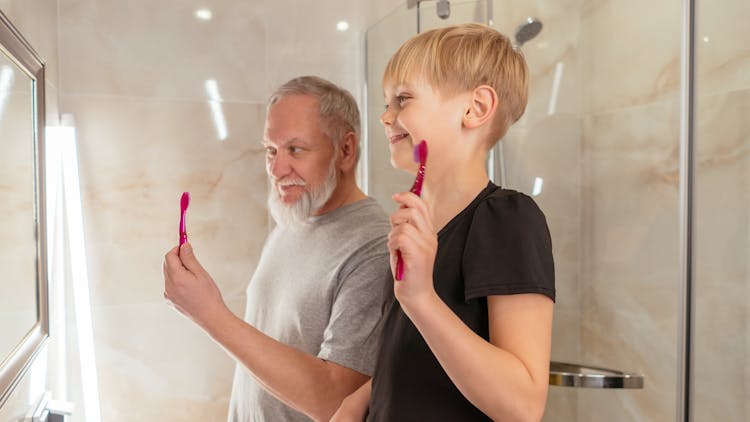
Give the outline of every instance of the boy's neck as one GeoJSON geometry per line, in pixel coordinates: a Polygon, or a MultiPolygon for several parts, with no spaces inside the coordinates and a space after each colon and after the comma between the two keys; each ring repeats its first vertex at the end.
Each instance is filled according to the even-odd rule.
{"type": "Polygon", "coordinates": [[[423,189],[423,198],[431,211],[432,222],[436,232],[440,231],[445,225],[470,204],[487,185],[489,179],[484,168],[484,160],[473,163],[465,163],[443,171],[428,168],[423,189]]]}

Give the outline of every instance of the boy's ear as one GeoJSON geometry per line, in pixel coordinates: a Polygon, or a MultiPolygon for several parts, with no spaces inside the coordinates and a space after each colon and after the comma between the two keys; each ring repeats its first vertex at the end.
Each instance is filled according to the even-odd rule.
{"type": "Polygon", "coordinates": [[[498,98],[497,94],[493,88],[487,85],[482,85],[472,90],[471,102],[465,111],[462,121],[463,125],[468,128],[473,128],[478,127],[492,120],[498,108],[498,98]]]}
{"type": "Polygon", "coordinates": [[[338,146],[339,151],[338,166],[342,171],[347,172],[355,167],[357,159],[357,151],[358,141],[354,132],[347,132],[338,146]]]}

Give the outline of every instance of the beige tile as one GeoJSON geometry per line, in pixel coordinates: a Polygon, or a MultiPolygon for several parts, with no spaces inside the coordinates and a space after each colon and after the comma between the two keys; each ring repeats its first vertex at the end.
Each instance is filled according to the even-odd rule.
{"type": "Polygon", "coordinates": [[[646,379],[644,391],[614,391],[610,394],[582,393],[580,400],[587,410],[582,420],[594,420],[605,414],[612,420],[634,420],[646,415],[653,420],[673,420],[675,409],[677,323],[679,284],[678,261],[677,142],[676,124],[677,104],[669,102],[593,116],[585,120],[584,131],[582,250],[582,351],[586,364],[642,373],[646,379]],[[612,414],[612,409],[623,409],[621,413],[612,414]]]}
{"type": "Polygon", "coordinates": [[[45,126],[55,126],[59,125],[60,121],[58,90],[54,85],[49,82],[45,86],[45,126]]]}
{"type": "Polygon", "coordinates": [[[750,332],[748,314],[748,285],[750,274],[747,264],[747,257],[750,253],[750,237],[748,211],[750,204],[750,127],[746,117],[750,111],[750,91],[744,90],[725,94],[703,96],[699,99],[698,113],[700,117],[697,128],[696,215],[700,217],[694,230],[697,241],[695,291],[696,303],[695,322],[695,410],[697,419],[716,418],[723,420],[743,420],[748,416],[746,408],[735,404],[746,402],[747,374],[737,368],[747,366],[749,356],[746,348],[750,332]]]}
{"type": "Polygon", "coordinates": [[[163,289],[162,262],[164,254],[178,241],[179,199],[182,191],[190,191],[191,199],[187,220],[189,237],[201,262],[213,276],[225,294],[236,294],[243,291],[252,273],[267,231],[265,159],[260,144],[265,107],[261,105],[223,103],[229,136],[224,142],[217,139],[208,104],[199,102],[166,102],[62,96],[63,109],[74,114],[78,132],[79,154],[88,264],[93,303],[99,306],[160,301],[163,289]]]}
{"type": "Polygon", "coordinates": [[[750,88],[750,46],[741,41],[750,37],[750,28],[747,24],[747,18],[750,14],[750,3],[742,0],[728,0],[719,2],[701,2],[696,18],[696,86],[700,95],[723,93],[750,88]]]}
{"type": "Polygon", "coordinates": [[[547,401],[545,413],[542,422],[575,421],[580,420],[578,414],[578,389],[574,388],[551,386],[548,391],[547,401]]]}
{"type": "Polygon", "coordinates": [[[95,308],[93,314],[98,377],[103,420],[114,421],[151,420],[170,421],[222,420],[226,418],[234,366],[234,362],[223,350],[191,322],[163,303],[153,304],[95,308]]]}
{"type": "Polygon", "coordinates": [[[220,96],[227,101],[263,101],[267,95],[265,50],[267,22],[263,18],[262,4],[258,2],[214,1],[210,6],[214,17],[208,21],[199,21],[193,13],[206,4],[199,2],[161,2],[157,5],[145,0],[123,2],[110,0],[60,0],[60,54],[66,60],[62,63],[61,80],[64,94],[88,94],[155,97],[174,99],[207,99],[205,80],[217,79],[220,96]]]}
{"type": "Polygon", "coordinates": [[[663,2],[656,4],[647,0],[629,2],[605,1],[588,2],[583,8],[579,48],[581,53],[584,111],[589,112],[600,112],[678,98],[680,86],[680,62],[681,6],[680,2],[663,2]]]}
{"type": "Polygon", "coordinates": [[[361,5],[357,2],[334,0],[317,1],[313,3],[299,0],[265,2],[264,19],[267,25],[267,52],[265,58],[268,68],[268,87],[269,93],[277,86],[294,77],[307,74],[317,75],[330,80],[349,90],[357,98],[361,98],[362,76],[364,71],[361,64],[364,60],[362,35],[364,28],[361,5]],[[338,21],[346,21],[350,26],[346,32],[337,30],[338,21]]]}
{"type": "Polygon", "coordinates": [[[365,6],[362,10],[363,18],[362,18],[366,28],[370,28],[375,25],[383,19],[387,19],[387,17],[406,9],[406,2],[399,0],[380,0],[378,1],[365,1],[365,6]]]}

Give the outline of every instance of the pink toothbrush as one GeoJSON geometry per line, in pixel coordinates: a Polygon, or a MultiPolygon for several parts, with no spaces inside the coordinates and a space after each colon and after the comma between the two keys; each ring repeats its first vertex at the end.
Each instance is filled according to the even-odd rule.
{"type": "MultiPolygon", "coordinates": [[[[413,148],[413,158],[415,162],[419,162],[419,166],[415,180],[410,191],[416,195],[421,196],[423,181],[424,183],[425,168],[427,156],[427,144],[425,140],[423,140],[413,148]]],[[[396,280],[401,281],[403,277],[403,259],[399,249],[397,251],[396,280]]]]}
{"type": "Polygon", "coordinates": [[[180,212],[179,235],[179,246],[183,245],[187,240],[186,226],[185,219],[187,209],[189,205],[190,199],[189,192],[183,192],[180,201],[180,212]]]}

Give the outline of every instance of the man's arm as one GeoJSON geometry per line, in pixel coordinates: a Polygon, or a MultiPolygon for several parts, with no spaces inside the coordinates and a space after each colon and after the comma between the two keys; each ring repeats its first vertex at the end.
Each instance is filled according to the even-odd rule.
{"type": "Polygon", "coordinates": [[[232,356],[246,368],[263,387],[281,401],[315,420],[329,420],[344,399],[366,381],[369,377],[356,371],[302,352],[270,338],[235,315],[227,308],[215,283],[195,257],[190,244],[186,243],[178,252],[178,246],[167,253],[164,264],[165,296],[180,311],[201,327],[232,356]]]}
{"type": "Polygon", "coordinates": [[[243,364],[255,379],[270,393],[283,402],[317,421],[328,421],[344,399],[366,381],[369,377],[356,371],[332,362],[323,360],[288,346],[269,337],[253,327],[227,310],[209,321],[205,328],[208,334],[239,362],[243,364]]]}
{"type": "Polygon", "coordinates": [[[372,388],[372,380],[369,380],[353,393],[343,400],[342,404],[330,420],[330,422],[360,422],[364,421],[368,413],[370,399],[372,388]]]}

